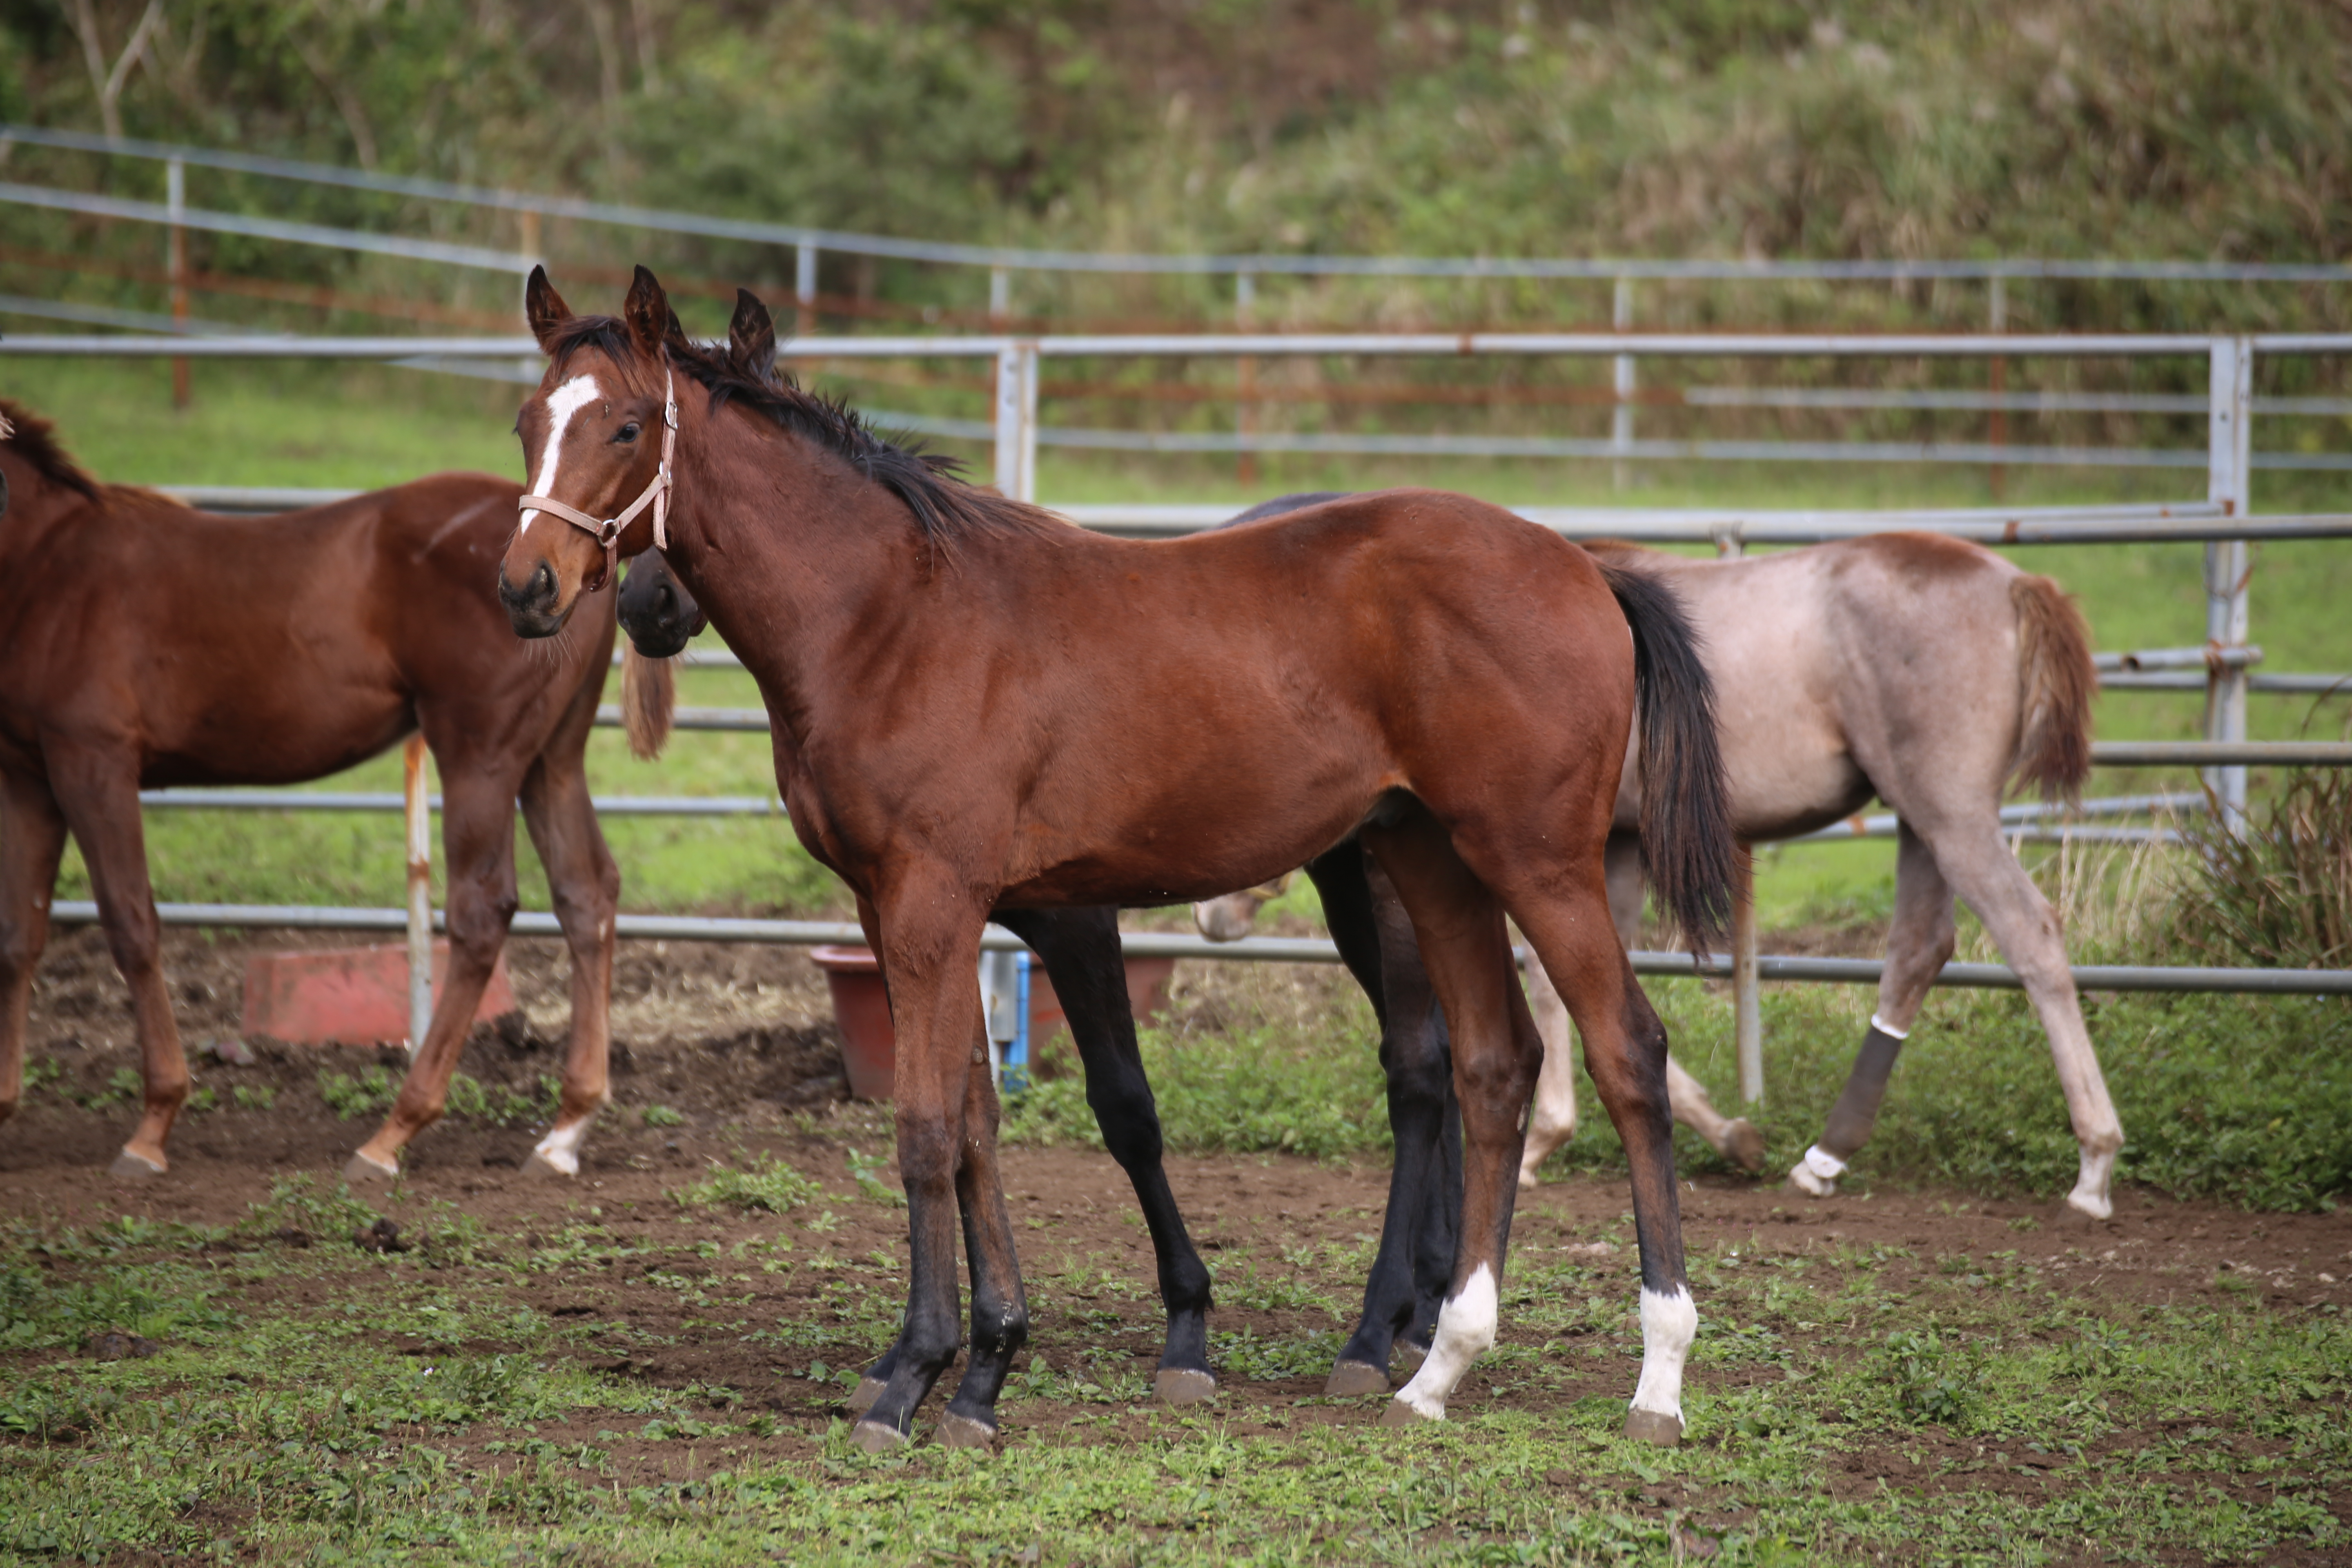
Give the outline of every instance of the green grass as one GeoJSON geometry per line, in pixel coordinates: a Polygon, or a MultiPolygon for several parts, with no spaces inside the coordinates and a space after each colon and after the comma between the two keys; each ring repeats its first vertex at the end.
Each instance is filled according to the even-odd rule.
{"type": "MultiPolygon", "coordinates": [[[[417,1252],[381,1258],[331,1242],[373,1216],[346,1194],[291,1182],[235,1226],[12,1222],[0,1250],[0,1552],[17,1561],[185,1559],[345,1562],[839,1563],[1667,1563],[1682,1520],[1716,1540],[1726,1565],[1881,1562],[2254,1561],[2343,1550],[2352,1322],[2193,1283],[2164,1305],[2120,1301],[2052,1267],[2050,1247],[1972,1252],[1746,1237],[1697,1249],[1689,1267],[1705,1314],[1685,1400],[1689,1440],[1675,1451],[1629,1446],[1615,1436],[1639,1344],[1621,1267],[1528,1237],[1506,1285],[1503,1339],[1441,1426],[1402,1432],[1254,1384],[1319,1373],[1361,1261],[1344,1250],[1238,1243],[1218,1256],[1221,1300],[1261,1314],[1260,1327],[1216,1335],[1229,1388],[1217,1405],[1181,1414],[1149,1404],[1123,1346],[1090,1360],[1088,1344],[1154,1329],[1131,1262],[1087,1257],[1033,1271],[1033,1303],[1053,1359],[1022,1363],[1004,1394],[1009,1441],[990,1459],[925,1445],[878,1459],[856,1451],[832,1409],[839,1376],[890,1335],[904,1279],[824,1251],[824,1236],[759,1216],[702,1237],[618,1236],[593,1208],[498,1244],[437,1205],[390,1201],[417,1252]],[[542,1310],[551,1291],[576,1300],[614,1271],[732,1321],[667,1317],[677,1334],[542,1310]],[[781,1364],[750,1388],[598,1371],[620,1345],[645,1358],[740,1345],[781,1364]],[[807,1299],[771,1321],[714,1296],[759,1277],[783,1280],[807,1299]],[[73,1353],[86,1334],[115,1327],[160,1342],[152,1358],[96,1363],[73,1353]],[[289,1224],[322,1238],[300,1252],[265,1241],[289,1224]]],[[[1624,1241],[1622,1219],[1568,1232],[1624,1241]]]]}

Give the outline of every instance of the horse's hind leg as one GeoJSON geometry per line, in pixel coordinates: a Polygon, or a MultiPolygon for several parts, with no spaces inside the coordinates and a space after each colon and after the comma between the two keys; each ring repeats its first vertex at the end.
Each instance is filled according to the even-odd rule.
{"type": "Polygon", "coordinates": [[[1468,868],[1434,817],[1416,804],[1391,825],[1367,827],[1362,834],[1410,914],[1423,962],[1446,1017],[1463,1133],[1463,1199],[1454,1269],[1428,1357],[1391,1405],[1389,1421],[1442,1418],[1446,1399],[1470,1363],[1494,1341],[1522,1139],[1520,1122],[1540,1064],[1541,1045],[1519,993],[1499,900],[1468,868]]]}
{"type": "Polygon", "coordinates": [[[1394,1150],[1391,1184],[1379,1248],[1369,1275],[1360,1322],[1336,1360],[1325,1393],[1334,1395],[1384,1394],[1390,1389],[1387,1368],[1401,1334],[1411,1359],[1424,1359],[1457,1251],[1453,1226],[1461,1203],[1458,1132],[1447,1164],[1451,1102],[1450,1056],[1445,1021],[1415,942],[1412,922],[1385,874],[1349,842],[1308,866],[1342,956],[1374,1001],[1383,1026],[1381,1047],[1394,1150]]]}
{"type": "Polygon", "coordinates": [[[620,874],[598,826],[578,752],[550,751],[569,760],[561,767],[545,752],[526,776],[520,796],[525,821],[548,875],[556,916],[566,940],[571,960],[569,1040],[559,1108],[553,1125],[538,1143],[524,1165],[524,1173],[572,1177],[580,1172],[580,1150],[594,1116],[609,1099],[610,1001],[620,874]]]}
{"type": "Polygon", "coordinates": [[[144,1100],[141,1123],[110,1169],[116,1177],[159,1175],[169,1166],[163,1145],[189,1090],[190,1079],[160,963],[160,929],[146,863],[135,766],[129,756],[83,752],[61,755],[51,752],[50,782],[89,867],[102,924],[112,955],[131,994],[137,1037],[142,1049],[144,1100]]]}
{"type": "Polygon", "coordinates": [[[31,776],[0,773],[0,1123],[12,1117],[20,1100],[32,980],[47,936],[49,906],[66,835],[66,823],[44,780],[31,776]]]}
{"type": "Polygon", "coordinates": [[[2110,1181],[2124,1134],[2085,1027],[2056,914],[2000,837],[1997,821],[1988,809],[1978,826],[1928,834],[1937,866],[1948,882],[1976,913],[2021,979],[2044,1026],[2080,1150],[2079,1180],[2066,1200],[2073,1207],[2099,1219],[2111,1215],[2110,1181]]]}
{"type": "Polygon", "coordinates": [[[1832,1195],[1847,1163],[1870,1138],[1903,1042],[1935,979],[1955,949],[1953,895],[1926,842],[1906,823],[1899,826],[1895,907],[1875,1011],[1845,1084],[1819,1140],[1790,1173],[1790,1184],[1817,1198],[1832,1195]]]}
{"type": "Polygon", "coordinates": [[[1594,909],[1573,898],[1538,904],[1526,897],[1515,901],[1514,912],[1550,973],[1562,983],[1562,995],[1585,1044],[1587,1068],[1628,1153],[1642,1274],[1641,1311],[1644,1346],[1643,1368],[1627,1419],[1626,1436],[1664,1443],[1678,1442],[1682,1428],[1680,1396],[1683,1367],[1696,1332],[1696,1320],[1685,1273],[1666,1077],[1666,1033],[1636,981],[1623,950],[1594,909]]]}
{"type": "Polygon", "coordinates": [[[417,1048],[393,1106],[377,1132],[346,1163],[344,1176],[352,1183],[390,1181],[397,1177],[401,1154],[415,1137],[441,1117],[450,1084],[518,903],[513,847],[515,780],[455,762],[444,770],[444,838],[450,958],[424,1041],[417,1048]]]}
{"type": "Polygon", "coordinates": [[[1110,1154],[1129,1177],[1150,1236],[1168,1328],[1155,1382],[1156,1395],[1172,1405],[1192,1404],[1213,1394],[1217,1384],[1207,1357],[1205,1315],[1211,1304],[1212,1279],[1191,1241],[1164,1171],[1161,1127],[1140,1058],[1114,910],[1103,908],[1049,910],[999,910],[995,918],[1035,951],[1066,1012],[1083,1067],[1087,1099],[1110,1154]]]}

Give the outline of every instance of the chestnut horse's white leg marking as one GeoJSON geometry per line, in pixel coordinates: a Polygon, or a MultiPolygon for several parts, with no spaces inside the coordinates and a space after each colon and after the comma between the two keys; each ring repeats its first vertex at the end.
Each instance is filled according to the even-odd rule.
{"type": "MultiPolygon", "coordinates": [[[[551,422],[540,468],[530,493],[539,496],[550,496],[559,468],[563,437],[572,416],[582,407],[604,396],[594,375],[583,374],[569,379],[548,396],[547,404],[551,422]]],[[[517,534],[526,533],[531,521],[541,513],[535,509],[521,513],[517,534]]]]}
{"type": "Polygon", "coordinates": [[[1643,1366],[1631,1408],[1667,1416],[1681,1422],[1680,1394],[1684,1367],[1696,1335],[1698,1317],[1687,1289],[1678,1284],[1670,1293],[1661,1293],[1645,1287],[1640,1292],[1640,1311],[1644,1344],[1643,1366]]]}
{"type": "Polygon", "coordinates": [[[1498,1294],[1496,1280],[1487,1264],[1480,1263],[1458,1295],[1444,1302],[1431,1350],[1415,1376],[1395,1394],[1395,1400],[1425,1419],[1443,1420],[1447,1398],[1469,1365],[1495,1342],[1497,1324],[1498,1294]]]}

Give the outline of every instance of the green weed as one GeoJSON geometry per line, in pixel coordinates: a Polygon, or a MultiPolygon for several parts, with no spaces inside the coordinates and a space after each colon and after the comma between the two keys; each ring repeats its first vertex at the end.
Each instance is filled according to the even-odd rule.
{"type": "Polygon", "coordinates": [[[677,1191],[677,1198],[681,1205],[732,1206],[740,1209],[785,1214],[823,1194],[821,1184],[804,1176],[782,1161],[770,1157],[742,1170],[715,1164],[708,1176],[677,1191]]]}

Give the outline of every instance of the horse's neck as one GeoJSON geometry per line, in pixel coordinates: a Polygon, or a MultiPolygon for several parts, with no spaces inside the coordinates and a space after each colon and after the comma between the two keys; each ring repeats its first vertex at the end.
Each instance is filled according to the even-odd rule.
{"type": "Polygon", "coordinates": [[[848,659],[872,660],[877,648],[924,636],[918,624],[929,608],[922,588],[931,573],[950,569],[923,544],[903,500],[799,437],[778,431],[772,440],[680,444],[672,531],[681,548],[671,554],[716,629],[757,679],[780,738],[797,750],[810,721],[811,670],[848,659]]]}

